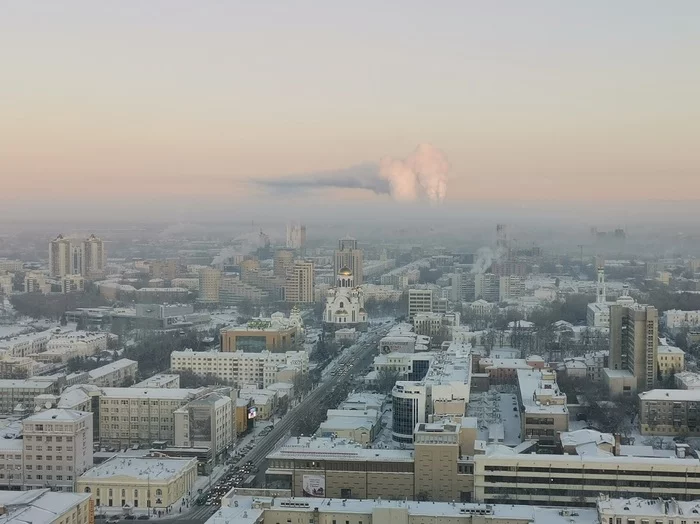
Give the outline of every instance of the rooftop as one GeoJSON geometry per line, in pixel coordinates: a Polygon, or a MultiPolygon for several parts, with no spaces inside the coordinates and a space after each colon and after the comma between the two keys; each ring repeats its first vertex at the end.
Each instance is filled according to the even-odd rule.
{"type": "Polygon", "coordinates": [[[356,443],[347,439],[312,437],[290,437],[283,446],[270,454],[267,458],[288,459],[314,459],[357,461],[372,461],[413,462],[413,452],[405,450],[367,449],[356,443]]]}
{"type": "MultiPolygon", "coordinates": [[[[383,522],[390,517],[381,510],[402,511],[412,521],[430,517],[465,518],[472,515],[483,515],[492,516],[502,521],[521,522],[525,521],[535,524],[571,524],[575,516],[575,522],[583,524],[593,524],[599,522],[596,510],[591,508],[566,510],[562,508],[548,508],[507,504],[480,504],[474,503],[424,502],[400,500],[344,499],[332,499],[293,497],[280,497],[272,498],[234,495],[230,501],[230,505],[219,509],[207,522],[211,524],[227,521],[239,524],[254,524],[264,518],[265,508],[269,507],[273,510],[305,513],[317,510],[321,514],[332,516],[347,514],[374,515],[368,521],[383,522]]],[[[397,520],[404,521],[397,515],[397,520]]],[[[322,522],[327,517],[321,517],[322,522]]]]}
{"type": "Polygon", "coordinates": [[[161,480],[168,480],[178,475],[191,466],[196,463],[196,459],[187,459],[139,457],[129,458],[124,458],[116,457],[94,467],[83,474],[80,479],[86,479],[105,478],[122,476],[142,478],[147,477],[152,481],[161,480]]]}
{"type": "Polygon", "coordinates": [[[90,379],[93,380],[103,377],[120,370],[133,366],[137,366],[139,364],[136,361],[124,358],[108,364],[104,365],[89,371],[88,372],[90,379]]]}
{"type": "Polygon", "coordinates": [[[679,355],[683,355],[686,353],[681,349],[679,348],[674,346],[664,345],[659,345],[658,348],[658,354],[668,354],[679,355]]]}
{"type": "Polygon", "coordinates": [[[568,413],[568,409],[566,403],[566,395],[560,390],[556,381],[556,375],[550,370],[535,370],[517,369],[518,381],[525,413],[568,413]]]}
{"type": "Polygon", "coordinates": [[[53,421],[60,422],[68,422],[77,421],[84,418],[92,418],[92,414],[86,412],[68,409],[51,409],[39,412],[24,419],[23,422],[49,422],[53,421]]]}
{"type": "Polygon", "coordinates": [[[0,506],[7,508],[7,513],[0,515],[0,524],[49,524],[58,520],[60,516],[89,499],[91,495],[86,493],[52,492],[46,488],[26,491],[0,491],[0,506]]]}
{"type": "Polygon", "coordinates": [[[655,389],[648,391],[639,394],[640,400],[665,401],[700,401],[700,389],[684,389],[680,390],[672,389],[655,389]]]}
{"type": "Polygon", "coordinates": [[[107,387],[102,389],[102,397],[107,398],[111,397],[141,399],[145,397],[148,398],[162,399],[185,400],[189,399],[199,392],[199,389],[165,388],[129,388],[107,387]]]}
{"type": "Polygon", "coordinates": [[[663,516],[672,517],[690,516],[697,520],[700,509],[700,501],[679,501],[675,499],[664,500],[660,498],[652,499],[630,498],[631,499],[602,497],[598,500],[597,507],[600,512],[609,513],[621,514],[633,517],[637,516],[644,517],[659,517],[663,516]]]}

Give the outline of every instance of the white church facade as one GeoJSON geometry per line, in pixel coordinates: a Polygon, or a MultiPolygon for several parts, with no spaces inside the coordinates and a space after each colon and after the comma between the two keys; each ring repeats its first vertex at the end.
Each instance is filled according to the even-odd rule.
{"type": "Polygon", "coordinates": [[[328,290],[324,315],[324,327],[331,332],[343,328],[355,328],[361,330],[365,329],[367,321],[367,313],[364,307],[364,293],[361,287],[355,286],[352,272],[348,267],[344,267],[339,270],[336,280],[336,287],[328,290]]]}

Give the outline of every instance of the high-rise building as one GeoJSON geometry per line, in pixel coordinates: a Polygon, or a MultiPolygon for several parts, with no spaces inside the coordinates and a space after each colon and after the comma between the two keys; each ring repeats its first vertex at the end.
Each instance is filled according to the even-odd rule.
{"type": "Polygon", "coordinates": [[[639,304],[623,305],[614,304],[610,308],[610,344],[609,369],[614,370],[628,371],[636,380],[637,391],[646,391],[654,388],[657,375],[658,327],[658,311],[652,306],[639,304]]]}
{"type": "Polygon", "coordinates": [[[222,277],[220,269],[212,268],[202,268],[199,272],[199,301],[207,303],[218,303],[220,299],[220,290],[222,277]]]}
{"type": "Polygon", "coordinates": [[[104,274],[106,257],[103,241],[93,235],[83,241],[73,238],[67,238],[60,234],[49,244],[49,268],[50,276],[59,278],[68,275],[81,275],[88,278],[101,276],[104,274]]]}
{"type": "Polygon", "coordinates": [[[276,277],[286,278],[287,274],[290,272],[294,264],[294,253],[289,250],[279,250],[275,252],[274,258],[273,273],[276,277]]]}
{"type": "Polygon", "coordinates": [[[103,276],[105,274],[106,256],[104,246],[104,242],[93,234],[88,238],[82,242],[82,261],[81,274],[87,278],[103,276]]]}
{"type": "Polygon", "coordinates": [[[425,312],[433,312],[433,289],[409,289],[408,294],[408,312],[409,322],[413,322],[413,319],[416,313],[425,312]]]}
{"type": "Polygon", "coordinates": [[[312,261],[296,260],[287,278],[285,288],[285,301],[295,303],[310,303],[314,301],[314,266],[312,261]]]}
{"type": "Polygon", "coordinates": [[[341,269],[346,268],[350,269],[354,277],[354,284],[357,286],[363,284],[363,251],[357,247],[357,240],[347,236],[346,238],[340,239],[338,248],[335,252],[334,261],[334,271],[336,275],[339,274],[341,269]]]}
{"type": "Polygon", "coordinates": [[[287,223],[286,240],[286,248],[299,250],[304,248],[306,241],[306,226],[302,224],[294,222],[287,223]]]}

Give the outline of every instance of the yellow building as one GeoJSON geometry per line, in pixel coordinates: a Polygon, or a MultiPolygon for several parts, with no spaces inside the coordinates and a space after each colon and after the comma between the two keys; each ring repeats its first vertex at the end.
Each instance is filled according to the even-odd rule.
{"type": "Polygon", "coordinates": [[[178,502],[193,490],[197,474],[197,459],[177,459],[166,457],[141,457],[123,458],[115,457],[89,470],[78,479],[77,491],[81,493],[92,493],[97,507],[102,507],[164,508],[178,502]]]}
{"type": "Polygon", "coordinates": [[[658,372],[661,378],[664,379],[674,374],[685,370],[685,352],[679,348],[673,346],[659,345],[657,352],[657,358],[658,372]]]}
{"type": "Polygon", "coordinates": [[[25,491],[0,491],[0,523],[7,524],[94,524],[94,505],[92,497],[87,493],[52,492],[48,488],[25,491]]]}
{"type": "Polygon", "coordinates": [[[256,353],[266,350],[273,352],[285,352],[294,348],[297,344],[302,342],[303,324],[300,315],[296,314],[291,318],[287,318],[281,313],[275,313],[269,318],[253,319],[245,325],[221,331],[221,351],[227,352],[240,351],[256,353]]]}

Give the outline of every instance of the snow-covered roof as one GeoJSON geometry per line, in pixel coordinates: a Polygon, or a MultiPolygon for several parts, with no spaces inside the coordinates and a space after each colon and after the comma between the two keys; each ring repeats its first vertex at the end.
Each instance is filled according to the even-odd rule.
{"type": "Polygon", "coordinates": [[[80,479],[99,479],[113,477],[131,477],[141,479],[147,478],[152,481],[163,480],[169,480],[179,475],[184,471],[196,464],[196,459],[155,458],[147,457],[121,458],[116,457],[92,468],[82,475],[80,479]]]}

